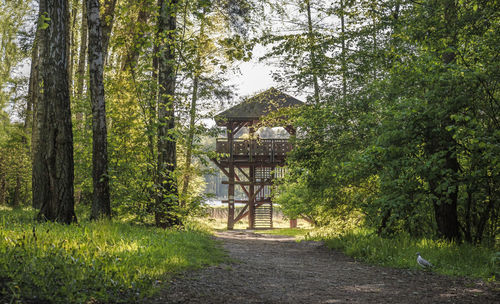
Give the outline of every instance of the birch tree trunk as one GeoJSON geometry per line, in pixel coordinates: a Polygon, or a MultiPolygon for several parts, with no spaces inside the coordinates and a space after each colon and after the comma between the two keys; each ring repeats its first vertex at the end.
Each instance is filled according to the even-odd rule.
{"type": "Polygon", "coordinates": [[[40,134],[35,162],[38,168],[42,168],[44,171],[33,171],[33,179],[43,187],[33,190],[34,201],[41,202],[41,207],[37,219],[70,223],[76,221],[76,216],[74,210],[74,172],[72,127],[70,105],[68,67],[68,48],[69,15],[68,0],[40,0],[41,6],[48,19],[45,21],[47,26],[42,32],[44,42],[41,51],[41,63],[40,76],[42,83],[42,93],[40,97],[38,126],[40,134]]]}
{"type": "Polygon", "coordinates": [[[101,40],[102,36],[100,17],[100,7],[99,0],[88,0],[88,5],[87,10],[88,16],[87,20],[88,24],[89,43],[88,54],[88,60],[90,80],[90,93],[92,108],[93,150],[92,158],[93,164],[93,168],[92,172],[93,178],[93,199],[91,213],[91,219],[95,220],[103,218],[111,218],[111,213],[109,187],[108,166],[107,141],[107,132],[103,76],[103,70],[104,64],[101,40]]]}
{"type": "MultiPolygon", "coordinates": [[[[81,99],[83,95],[83,91],[85,76],[86,59],[87,47],[87,35],[88,30],[87,19],[87,0],[82,0],[82,14],[80,34],[80,42],[79,61],[76,75],[77,80],[76,89],[76,95],[77,99],[81,99]]],[[[77,116],[79,118],[78,116],[83,116],[83,114],[78,113],[77,116]]]]}
{"type": "Polygon", "coordinates": [[[158,99],[158,119],[159,123],[158,130],[158,171],[157,178],[158,194],[156,198],[155,215],[156,226],[164,228],[180,224],[180,221],[177,210],[178,206],[178,191],[176,179],[174,173],[176,166],[176,139],[174,133],[175,124],[174,109],[175,87],[176,82],[175,67],[176,67],[175,56],[176,7],[179,0],[159,0],[158,35],[159,46],[158,53],[158,82],[159,86],[158,99]]]}
{"type": "Polygon", "coordinates": [[[73,80],[74,80],[73,74],[74,70],[74,64],[76,53],[76,45],[75,41],[76,29],[76,25],[78,10],[78,0],[72,0],[71,3],[70,26],[69,36],[68,43],[69,44],[68,49],[69,54],[68,71],[69,78],[70,96],[74,97],[75,92],[74,89],[74,84],[73,80]]]}

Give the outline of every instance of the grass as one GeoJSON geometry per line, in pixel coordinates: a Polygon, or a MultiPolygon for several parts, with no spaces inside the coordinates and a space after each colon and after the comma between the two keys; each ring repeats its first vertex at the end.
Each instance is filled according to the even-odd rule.
{"type": "Polygon", "coordinates": [[[299,239],[303,238],[307,233],[311,231],[311,229],[295,228],[279,228],[279,229],[259,230],[258,233],[263,234],[280,235],[297,237],[299,239]]]}
{"type": "Polygon", "coordinates": [[[420,268],[416,262],[416,252],[420,252],[422,256],[436,266],[431,271],[452,276],[462,276],[474,278],[479,278],[489,281],[497,281],[500,275],[500,253],[498,249],[474,246],[469,244],[457,244],[440,240],[420,239],[415,239],[405,235],[400,235],[393,238],[383,238],[365,229],[355,229],[342,234],[330,234],[326,233],[313,235],[310,239],[319,239],[324,240],[327,246],[344,251],[348,255],[363,261],[374,264],[398,268],[420,268]]]}
{"type": "Polygon", "coordinates": [[[135,226],[121,222],[104,221],[100,222],[81,222],[76,225],[65,225],[54,223],[37,223],[33,221],[34,210],[12,210],[0,207],[0,266],[0,302],[65,303],[109,302],[124,303],[135,302],[154,293],[161,281],[174,273],[187,269],[218,263],[226,259],[225,253],[219,249],[208,233],[189,226],[185,231],[165,230],[151,227],[135,226]]]}

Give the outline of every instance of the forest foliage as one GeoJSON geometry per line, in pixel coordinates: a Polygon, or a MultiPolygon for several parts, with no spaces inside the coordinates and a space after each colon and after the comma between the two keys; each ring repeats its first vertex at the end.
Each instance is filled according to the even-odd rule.
{"type": "MultiPolygon", "coordinates": [[[[334,1],[180,0],[167,3],[175,5],[176,29],[170,46],[174,51],[175,93],[172,97],[175,110],[175,126],[166,134],[177,143],[177,167],[173,174],[179,188],[172,197],[179,202],[178,215],[187,217],[204,201],[203,182],[210,147],[204,145],[204,138],[218,134],[206,121],[236,97],[228,79],[239,62],[251,60],[253,44],[264,44],[269,52],[260,59],[275,67],[273,77],[284,91],[308,96],[306,105],[287,114],[290,123],[297,127],[293,150],[288,157],[288,175],[277,184],[276,200],[290,217],[306,217],[318,225],[328,225],[350,217],[381,235],[388,236],[403,232],[415,237],[422,236],[491,245],[498,244],[500,173],[499,89],[500,7],[498,1],[468,1],[344,0],[334,1]]],[[[137,221],[152,221],[157,193],[162,186],[158,181],[158,133],[162,123],[158,116],[157,48],[167,40],[158,33],[158,9],[156,1],[102,1],[103,31],[110,35],[105,48],[104,84],[108,135],[108,173],[113,216],[134,216],[137,221]]],[[[27,205],[31,204],[31,110],[27,76],[20,72],[32,56],[38,17],[33,0],[1,1],[0,98],[0,204],[27,205]]],[[[92,117],[86,61],[85,1],[71,0],[69,10],[70,30],[69,66],[75,172],[75,204],[90,204],[92,200],[92,117]]]]}
{"type": "MultiPolygon", "coordinates": [[[[300,40],[307,38],[307,27],[295,35],[273,35],[274,51],[291,59],[281,67],[290,73],[302,73],[297,67],[315,68],[321,88],[321,103],[312,103],[290,115],[300,131],[288,161],[289,174],[279,186],[278,201],[291,216],[307,215],[319,225],[326,225],[337,219],[355,218],[379,234],[387,236],[403,232],[415,237],[439,237],[478,244],[498,245],[499,187],[499,89],[499,18],[497,1],[340,1],[328,11],[317,5],[313,14],[321,21],[325,15],[343,20],[344,32],[339,33],[335,27],[318,26],[313,36],[314,48],[306,50],[300,40]],[[314,63],[306,56],[307,52],[319,53],[314,63]]],[[[308,87],[312,92],[314,86],[310,80],[308,87]]]]}

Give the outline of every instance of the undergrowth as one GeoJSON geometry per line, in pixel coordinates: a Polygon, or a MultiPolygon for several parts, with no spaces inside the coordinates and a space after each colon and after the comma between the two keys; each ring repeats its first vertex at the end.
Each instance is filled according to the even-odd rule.
{"type": "Polygon", "coordinates": [[[38,223],[33,221],[34,210],[11,210],[4,208],[0,210],[0,302],[5,303],[97,303],[105,302],[124,303],[136,302],[145,297],[152,295],[160,283],[170,275],[181,270],[217,263],[225,260],[225,255],[210,238],[208,233],[192,227],[184,231],[168,230],[127,224],[122,222],[103,221],[99,222],[83,222],[73,225],[66,225],[54,223],[38,223]]]}
{"type": "Polygon", "coordinates": [[[452,276],[462,276],[474,278],[481,278],[488,281],[497,281],[500,276],[500,254],[499,249],[471,245],[466,243],[460,244],[440,240],[422,239],[415,239],[405,235],[400,235],[390,238],[383,238],[368,230],[359,228],[340,233],[326,230],[317,230],[307,235],[306,239],[317,240],[323,240],[327,246],[344,251],[348,255],[360,260],[370,263],[397,268],[420,268],[416,261],[416,253],[420,252],[423,257],[431,262],[434,266],[431,271],[452,276]]]}

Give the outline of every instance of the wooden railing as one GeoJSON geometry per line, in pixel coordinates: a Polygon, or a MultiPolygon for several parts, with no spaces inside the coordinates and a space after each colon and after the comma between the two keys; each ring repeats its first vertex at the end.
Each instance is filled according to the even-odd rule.
{"type": "Polygon", "coordinates": [[[259,139],[255,140],[235,139],[232,142],[232,146],[231,148],[228,139],[224,138],[216,140],[216,152],[226,154],[230,157],[240,157],[246,158],[247,156],[249,160],[263,158],[269,158],[272,162],[277,158],[283,158],[286,154],[292,150],[292,144],[286,139],[259,139]]]}

